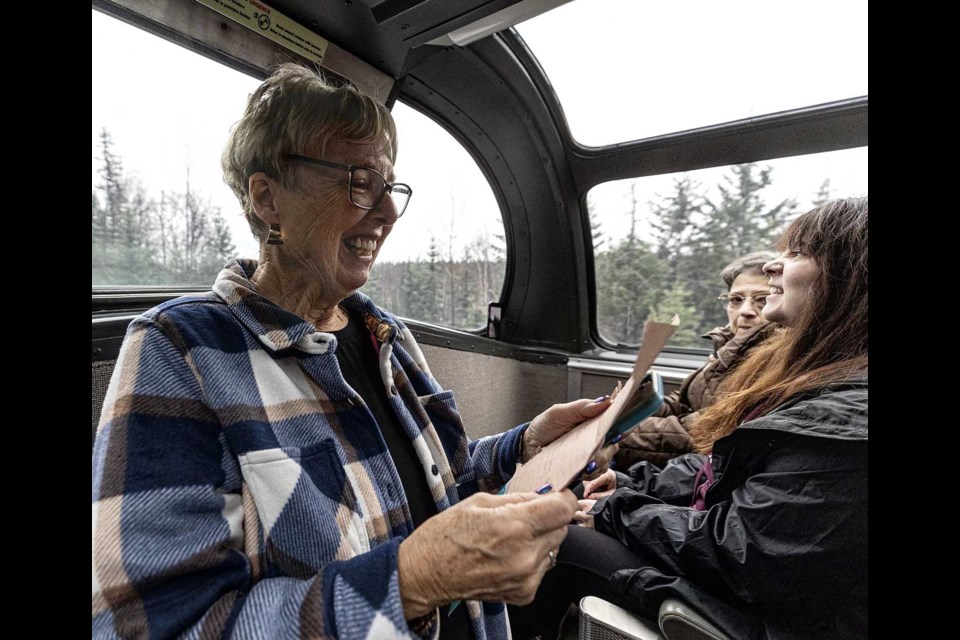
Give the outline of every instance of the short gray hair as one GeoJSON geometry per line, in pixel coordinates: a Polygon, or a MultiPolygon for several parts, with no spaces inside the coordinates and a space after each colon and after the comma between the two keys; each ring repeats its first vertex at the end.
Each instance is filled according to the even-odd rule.
{"type": "Polygon", "coordinates": [[[766,263],[776,258],[777,254],[772,251],[757,251],[742,256],[734,260],[724,267],[720,273],[721,277],[729,289],[737,277],[744,273],[752,274],[763,276],[762,266],[766,263]]]}
{"type": "Polygon", "coordinates": [[[396,128],[392,115],[386,106],[348,82],[336,83],[326,78],[320,71],[293,63],[283,63],[249,96],[243,116],[232,129],[221,158],[224,180],[238,198],[254,235],[262,242],[267,235],[267,226],[254,212],[248,191],[249,176],[260,170],[281,182],[284,187],[297,187],[298,173],[284,170],[283,154],[305,154],[309,149],[322,156],[330,143],[341,141],[369,144],[388,141],[391,162],[396,160],[397,148],[396,128]]]}

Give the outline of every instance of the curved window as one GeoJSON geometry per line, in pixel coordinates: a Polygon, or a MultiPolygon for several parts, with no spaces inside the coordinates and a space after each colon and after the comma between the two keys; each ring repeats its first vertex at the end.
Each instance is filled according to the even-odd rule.
{"type": "MultiPolygon", "coordinates": [[[[231,128],[259,81],[99,12],[93,10],[92,113],[92,283],[95,288],[175,287],[208,289],[227,260],[235,256],[257,258],[260,251],[234,194],[223,182],[219,159],[231,128]],[[117,55],[118,51],[138,51],[138,56],[117,55]]],[[[494,194],[474,160],[451,135],[423,115],[398,102],[394,108],[400,144],[395,179],[410,184],[414,192],[408,208],[391,233],[363,290],[382,306],[399,315],[465,330],[485,328],[488,304],[500,297],[505,271],[504,229],[494,194]]]]}
{"type": "Polygon", "coordinates": [[[562,5],[515,27],[543,68],[560,101],[573,138],[585,145],[596,146],[629,141],[792,109],[867,95],[867,0],[810,0],[800,3],[741,0],[737,2],[717,2],[710,0],[676,0],[672,2],[640,2],[636,0],[573,1],[562,5]]]}
{"type": "Polygon", "coordinates": [[[413,193],[407,211],[394,227],[371,273],[371,278],[362,290],[380,305],[398,315],[464,330],[475,330],[486,326],[488,304],[499,299],[505,274],[504,227],[493,191],[474,160],[456,139],[429,118],[399,102],[392,108],[398,130],[399,149],[395,170],[397,178],[411,186],[413,193]]]}
{"type": "Polygon", "coordinates": [[[219,157],[233,123],[240,117],[247,96],[259,81],[97,11],[92,11],[92,145],[93,149],[92,228],[92,283],[95,288],[147,286],[209,287],[227,259],[236,255],[257,258],[258,246],[246,222],[236,197],[223,181],[219,157]],[[117,55],[125,51],[137,51],[137,55],[117,55]]]}
{"type": "Polygon", "coordinates": [[[597,326],[602,339],[610,344],[637,345],[646,318],[665,321],[677,312],[682,321],[669,346],[709,349],[711,343],[699,337],[714,327],[726,324],[728,316],[716,297],[727,292],[719,273],[731,260],[754,251],[771,249],[784,225],[799,214],[830,198],[867,196],[867,147],[861,148],[605,183],[595,186],[587,195],[595,258],[597,326]]]}

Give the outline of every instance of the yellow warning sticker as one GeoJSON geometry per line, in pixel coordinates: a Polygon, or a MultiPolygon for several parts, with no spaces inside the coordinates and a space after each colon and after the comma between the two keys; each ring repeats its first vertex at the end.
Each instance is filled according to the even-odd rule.
{"type": "Polygon", "coordinates": [[[322,63],[328,45],[328,41],[264,4],[255,0],[196,0],[201,3],[244,26],[256,31],[280,45],[285,47],[314,62],[322,63]]]}

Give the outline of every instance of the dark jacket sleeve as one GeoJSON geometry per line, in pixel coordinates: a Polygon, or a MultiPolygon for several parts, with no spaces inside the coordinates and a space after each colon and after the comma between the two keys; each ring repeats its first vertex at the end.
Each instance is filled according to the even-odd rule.
{"type": "Polygon", "coordinates": [[[687,454],[670,459],[662,468],[648,461],[642,461],[630,467],[624,472],[618,474],[617,488],[646,494],[658,500],[686,506],[690,504],[697,474],[707,460],[706,456],[695,454],[687,454]]]}
{"type": "MultiPolygon", "coordinates": [[[[866,444],[793,435],[769,455],[765,463],[726,499],[703,511],[659,502],[653,496],[628,488],[620,489],[594,507],[596,529],[616,538],[653,563],[662,572],[683,577],[713,592],[731,593],[744,601],[770,607],[813,611],[830,609],[832,593],[843,592],[848,598],[859,590],[866,598],[866,586],[850,579],[861,574],[866,562],[866,444]]],[[[638,475],[648,482],[660,479],[645,472],[638,475]]]]}

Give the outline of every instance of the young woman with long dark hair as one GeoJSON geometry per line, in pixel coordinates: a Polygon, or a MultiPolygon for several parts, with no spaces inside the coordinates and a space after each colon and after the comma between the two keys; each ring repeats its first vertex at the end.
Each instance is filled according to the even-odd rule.
{"type": "Polygon", "coordinates": [[[663,468],[642,461],[624,473],[610,471],[586,485],[579,526],[571,526],[559,553],[556,567],[547,573],[531,606],[510,609],[514,638],[553,637],[566,609],[585,595],[598,596],[653,620],[664,598],[679,597],[712,619],[729,636],[740,639],[797,638],[866,638],[867,597],[868,213],[867,197],[830,201],[794,219],[778,243],[779,256],[763,266],[771,287],[762,315],[784,328],[754,350],[721,386],[719,398],[704,412],[693,431],[698,452],[671,459],[663,468]]]}

